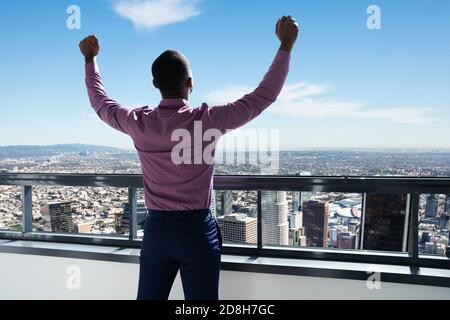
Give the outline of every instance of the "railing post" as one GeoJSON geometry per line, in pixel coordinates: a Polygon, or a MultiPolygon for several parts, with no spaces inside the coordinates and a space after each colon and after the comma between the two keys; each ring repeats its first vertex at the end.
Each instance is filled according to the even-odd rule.
{"type": "Polygon", "coordinates": [[[263,245],[262,226],[262,199],[261,194],[262,196],[261,190],[258,190],[257,193],[257,240],[257,247],[258,249],[262,249],[263,245]]]}
{"type": "Polygon", "coordinates": [[[410,216],[408,244],[408,253],[413,265],[417,266],[419,263],[419,256],[418,252],[419,248],[418,233],[419,208],[419,201],[420,195],[416,193],[412,193],[410,197],[410,206],[409,204],[410,211],[410,216]]]}
{"type": "Polygon", "coordinates": [[[363,193],[362,195],[362,199],[361,218],[359,232],[359,241],[358,248],[356,249],[363,250],[364,246],[365,225],[365,221],[366,205],[367,193],[363,193]]]}
{"type": "Polygon", "coordinates": [[[129,187],[131,188],[128,188],[128,195],[129,217],[129,239],[134,241],[137,237],[137,189],[133,187],[129,187]]]}
{"type": "Polygon", "coordinates": [[[32,186],[22,186],[22,232],[24,233],[28,233],[32,232],[32,186]]]}

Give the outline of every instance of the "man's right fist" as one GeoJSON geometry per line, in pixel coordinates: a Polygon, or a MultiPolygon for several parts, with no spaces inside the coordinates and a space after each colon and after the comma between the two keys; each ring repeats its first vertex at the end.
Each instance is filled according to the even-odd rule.
{"type": "Polygon", "coordinates": [[[82,54],[84,55],[86,63],[92,62],[94,58],[94,57],[98,55],[100,49],[98,41],[95,35],[90,35],[81,41],[79,44],[80,49],[82,54]]]}
{"type": "Polygon", "coordinates": [[[277,23],[275,32],[281,43],[281,49],[288,51],[291,51],[296,41],[298,35],[299,29],[298,24],[295,19],[290,16],[284,16],[279,19],[277,23]]]}

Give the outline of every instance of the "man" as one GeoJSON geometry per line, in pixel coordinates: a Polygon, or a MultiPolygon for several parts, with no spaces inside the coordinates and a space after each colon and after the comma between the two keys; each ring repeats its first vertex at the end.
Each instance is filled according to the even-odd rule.
{"type": "MultiPolygon", "coordinates": [[[[188,60],[181,53],[171,50],[165,51],[152,64],[153,84],[161,92],[162,100],[157,108],[144,107],[132,109],[125,108],[107,96],[98,69],[95,59],[99,52],[98,40],[93,34],[80,42],[80,49],[85,58],[86,84],[91,105],[100,118],[112,127],[132,137],[140,159],[144,180],[145,198],[148,211],[140,257],[140,270],[138,299],[167,299],[176,274],[180,270],[185,299],[218,299],[218,288],[222,242],[217,223],[209,210],[211,199],[214,163],[203,158],[203,150],[212,143],[213,148],[217,142],[212,136],[205,138],[204,133],[213,131],[223,134],[228,130],[242,126],[257,116],[275,101],[283,86],[288,73],[290,54],[298,35],[298,24],[289,16],[284,16],[277,21],[275,32],[281,43],[269,71],[256,89],[235,102],[212,107],[204,104],[198,108],[192,108],[187,101],[193,88],[192,76],[188,60]],[[189,144],[180,149],[179,138],[191,137],[200,130],[203,140],[187,139],[189,144]]],[[[209,156],[214,160],[214,147],[209,156]]]]}

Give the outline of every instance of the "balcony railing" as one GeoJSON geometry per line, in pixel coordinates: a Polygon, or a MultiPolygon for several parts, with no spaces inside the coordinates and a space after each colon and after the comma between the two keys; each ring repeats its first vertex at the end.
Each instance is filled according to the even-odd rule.
{"type": "MultiPolygon", "coordinates": [[[[255,246],[241,245],[225,245],[222,253],[240,255],[308,259],[406,265],[413,267],[433,267],[450,269],[449,258],[419,255],[419,202],[421,194],[450,194],[450,178],[385,177],[320,176],[214,176],[214,190],[249,190],[256,191],[258,196],[257,217],[257,240],[255,246]],[[405,252],[391,252],[363,250],[346,250],[311,247],[286,247],[266,246],[263,242],[263,230],[261,198],[261,192],[266,190],[280,191],[322,192],[372,194],[403,194],[407,196],[405,231],[406,248],[405,252]]],[[[22,231],[0,230],[0,238],[89,244],[140,248],[141,242],[137,235],[137,190],[143,187],[142,175],[86,174],[19,174],[0,174],[0,185],[21,186],[22,214],[22,231]],[[32,200],[33,186],[52,186],[103,187],[128,188],[129,234],[127,238],[114,236],[70,233],[53,233],[33,231],[32,200]]]]}

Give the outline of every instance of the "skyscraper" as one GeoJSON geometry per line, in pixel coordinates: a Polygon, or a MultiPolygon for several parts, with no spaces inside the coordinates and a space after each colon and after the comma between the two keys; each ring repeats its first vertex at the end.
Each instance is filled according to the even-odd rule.
{"type": "Polygon", "coordinates": [[[262,228],[263,245],[288,245],[289,233],[288,218],[287,195],[285,191],[261,191],[262,228]]]}
{"type": "Polygon", "coordinates": [[[449,215],[450,213],[450,194],[447,194],[445,198],[444,212],[448,213],[449,215]]]}
{"type": "Polygon", "coordinates": [[[257,219],[246,216],[248,215],[235,213],[233,214],[223,215],[217,218],[217,220],[224,242],[233,243],[244,243],[255,244],[257,241],[257,219]]]}
{"type": "Polygon", "coordinates": [[[301,210],[301,192],[293,192],[292,199],[292,211],[293,213],[300,212],[301,210]]]}
{"type": "Polygon", "coordinates": [[[326,248],[328,241],[328,226],[329,210],[329,206],[328,202],[322,202],[310,200],[310,201],[303,202],[303,226],[305,229],[305,233],[307,241],[307,246],[322,247],[326,248]]]}
{"type": "Polygon", "coordinates": [[[445,198],[444,209],[440,217],[440,229],[450,229],[450,194],[447,194],[445,198]]]}
{"type": "Polygon", "coordinates": [[[233,213],[233,194],[231,190],[222,190],[218,191],[215,191],[215,207],[216,205],[215,215],[218,216],[225,215],[233,213]]]}
{"type": "Polygon", "coordinates": [[[434,218],[437,216],[438,206],[438,200],[435,195],[436,194],[429,194],[427,197],[426,201],[425,212],[425,217],[430,218],[434,218]]]}
{"type": "Polygon", "coordinates": [[[74,226],[72,216],[72,212],[71,201],[65,202],[54,202],[48,203],[41,207],[41,215],[42,215],[44,231],[55,232],[74,232],[74,226]]]}
{"type": "Polygon", "coordinates": [[[302,227],[303,224],[302,219],[302,212],[296,212],[288,214],[289,228],[298,228],[302,227]]]}
{"type": "MultiPolygon", "coordinates": [[[[123,203],[123,212],[115,214],[115,222],[116,232],[121,234],[125,234],[129,232],[130,228],[130,220],[129,203],[123,203]]],[[[137,218],[136,223],[138,229],[143,229],[145,221],[147,214],[147,209],[144,200],[137,200],[136,217],[137,218]]]]}
{"type": "MultiPolygon", "coordinates": [[[[303,203],[308,201],[311,200],[312,194],[312,192],[308,191],[304,191],[299,193],[299,208],[298,210],[302,211],[302,209],[303,203]]],[[[312,174],[311,172],[307,171],[303,171],[298,174],[301,176],[311,176],[312,174]]]]}
{"type": "Polygon", "coordinates": [[[450,213],[446,212],[443,212],[440,217],[439,220],[439,226],[441,230],[444,229],[449,229],[450,227],[449,223],[450,221],[450,213]]]}
{"type": "Polygon", "coordinates": [[[407,196],[402,194],[365,194],[365,202],[363,216],[364,221],[363,230],[363,242],[362,249],[367,250],[396,251],[402,251],[406,250],[406,240],[404,236],[406,207],[407,203],[407,196]]]}
{"type": "Polygon", "coordinates": [[[290,228],[289,231],[289,241],[288,245],[291,246],[305,247],[306,245],[306,237],[304,234],[304,228],[302,227],[298,227],[300,228],[290,228]]]}

